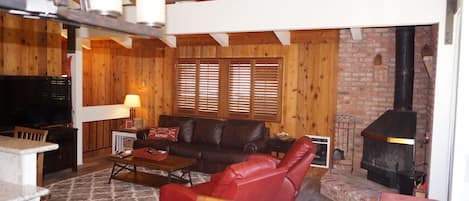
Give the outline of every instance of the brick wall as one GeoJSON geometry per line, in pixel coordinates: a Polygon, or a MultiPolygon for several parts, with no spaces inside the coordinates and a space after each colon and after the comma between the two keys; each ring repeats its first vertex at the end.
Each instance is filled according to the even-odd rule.
{"type": "MultiPolygon", "coordinates": [[[[395,65],[395,28],[367,28],[362,30],[363,40],[357,41],[352,40],[349,29],[340,30],[339,57],[339,63],[337,105],[337,114],[349,114],[355,117],[356,121],[355,137],[354,166],[356,170],[359,166],[362,154],[363,143],[363,139],[360,135],[361,131],[385,111],[393,108],[395,65]],[[378,54],[381,55],[381,64],[376,66],[374,60],[378,54]]],[[[432,47],[432,30],[431,26],[416,26],[415,49],[415,71],[413,105],[413,109],[417,114],[417,138],[421,139],[430,128],[431,122],[428,122],[431,118],[433,99],[428,97],[433,97],[433,82],[429,77],[427,73],[420,53],[425,44],[427,44],[432,47]]],[[[418,162],[422,160],[424,149],[418,146],[417,157],[418,162]]]]}

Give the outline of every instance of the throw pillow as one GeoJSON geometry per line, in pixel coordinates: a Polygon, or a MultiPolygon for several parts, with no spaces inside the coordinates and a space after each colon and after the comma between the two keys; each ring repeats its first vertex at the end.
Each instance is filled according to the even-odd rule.
{"type": "Polygon", "coordinates": [[[177,142],[178,138],[179,131],[179,127],[159,127],[155,128],[150,128],[149,134],[148,135],[148,139],[151,140],[161,140],[161,139],[177,142]]]}

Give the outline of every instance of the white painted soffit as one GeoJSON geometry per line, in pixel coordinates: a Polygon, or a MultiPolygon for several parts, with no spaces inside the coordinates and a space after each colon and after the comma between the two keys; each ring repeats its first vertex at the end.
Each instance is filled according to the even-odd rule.
{"type": "Polygon", "coordinates": [[[175,48],[177,47],[177,40],[176,36],[172,35],[166,35],[162,37],[161,36],[160,40],[165,43],[168,47],[175,48]]]}
{"type": "Polygon", "coordinates": [[[291,36],[290,31],[274,31],[274,33],[281,43],[283,45],[290,45],[291,41],[291,36]]]}
{"type": "Polygon", "coordinates": [[[177,35],[182,34],[220,33],[283,30],[294,30],[340,28],[361,27],[377,27],[403,25],[420,25],[437,23],[445,13],[446,1],[436,0],[362,0],[331,0],[325,1],[303,0],[219,0],[215,1],[199,2],[167,5],[167,34],[177,35]]]}
{"type": "Polygon", "coordinates": [[[218,44],[223,47],[228,47],[229,45],[229,35],[226,33],[210,33],[209,35],[216,41],[217,41],[218,44]]]}

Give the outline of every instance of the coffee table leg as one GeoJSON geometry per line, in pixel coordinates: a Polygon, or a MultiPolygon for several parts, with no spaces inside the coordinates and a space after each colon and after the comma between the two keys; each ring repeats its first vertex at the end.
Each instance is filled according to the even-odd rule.
{"type": "Polygon", "coordinates": [[[168,183],[171,183],[171,171],[167,171],[168,183]]]}
{"type": "Polygon", "coordinates": [[[115,161],[113,164],[112,170],[108,181],[108,183],[109,185],[114,174],[116,163],[115,161]]]}
{"type": "Polygon", "coordinates": [[[137,173],[136,165],[132,166],[134,167],[133,171],[134,169],[134,175],[138,174],[137,173]]]}
{"type": "Polygon", "coordinates": [[[191,173],[190,170],[188,170],[188,174],[190,185],[190,186],[194,185],[192,183],[191,173]]]}

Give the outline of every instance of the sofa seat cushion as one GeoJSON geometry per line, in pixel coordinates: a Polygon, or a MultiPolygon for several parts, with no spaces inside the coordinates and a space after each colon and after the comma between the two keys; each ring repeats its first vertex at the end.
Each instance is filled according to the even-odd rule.
{"type": "Polygon", "coordinates": [[[203,151],[202,155],[202,159],[208,161],[227,164],[238,163],[246,160],[248,155],[248,154],[243,153],[242,150],[238,149],[218,148],[214,149],[211,149],[203,151]]]}
{"type": "Polygon", "coordinates": [[[223,134],[221,144],[222,147],[239,148],[243,148],[247,143],[262,139],[263,139],[265,124],[264,126],[264,122],[248,120],[228,120],[225,125],[223,130],[223,134]]]}
{"type": "Polygon", "coordinates": [[[178,141],[183,142],[190,143],[192,138],[194,127],[194,119],[193,119],[189,117],[181,117],[165,115],[160,115],[159,120],[158,126],[161,127],[179,127],[178,141]]]}
{"type": "Polygon", "coordinates": [[[195,144],[185,143],[174,143],[170,148],[170,153],[173,154],[180,156],[193,158],[200,159],[202,158],[202,152],[206,150],[215,149],[217,148],[215,147],[211,147],[211,146],[195,144]]]}
{"type": "Polygon", "coordinates": [[[219,145],[221,141],[221,139],[224,123],[223,121],[212,119],[197,119],[195,125],[194,133],[193,134],[192,143],[196,144],[213,145],[219,145]]]}
{"type": "Polygon", "coordinates": [[[168,150],[168,148],[175,143],[167,140],[135,140],[134,143],[133,148],[136,149],[148,147],[154,148],[160,150],[168,150]]]}

